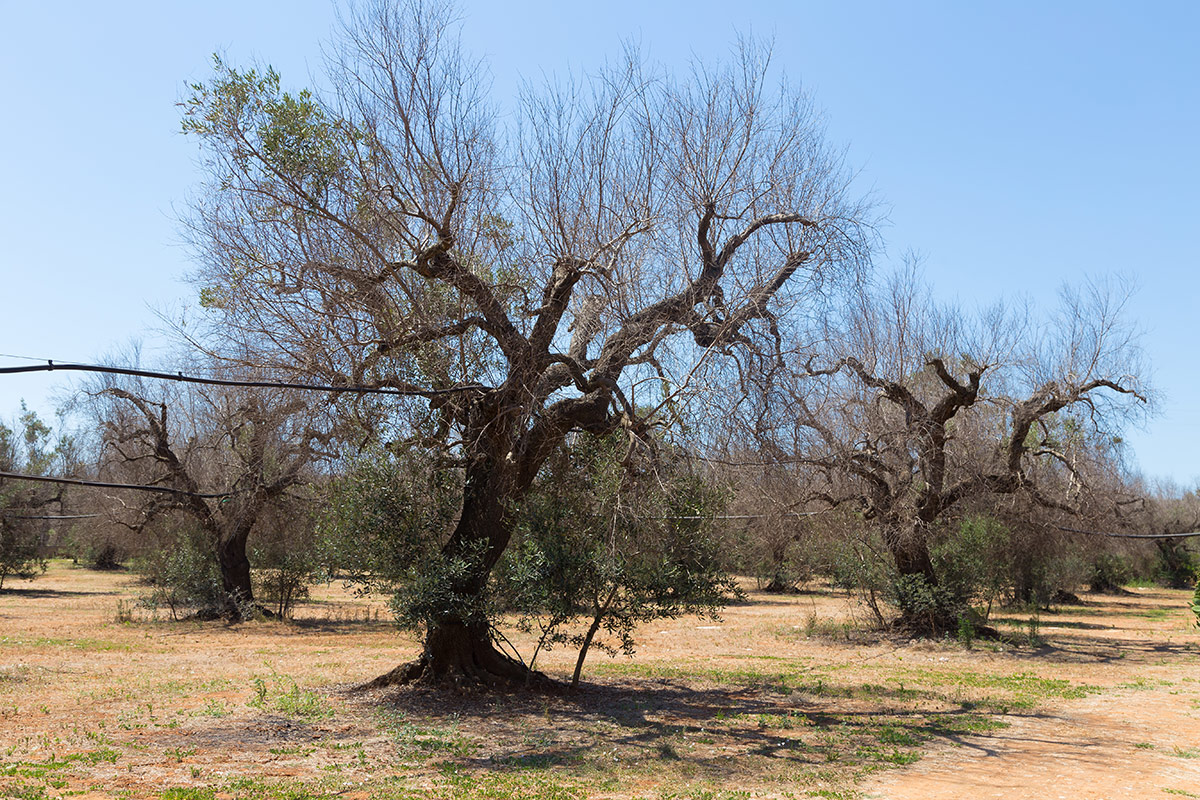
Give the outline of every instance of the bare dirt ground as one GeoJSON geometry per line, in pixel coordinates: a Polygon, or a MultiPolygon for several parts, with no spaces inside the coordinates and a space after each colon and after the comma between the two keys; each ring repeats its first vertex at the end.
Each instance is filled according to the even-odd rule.
{"type": "MultiPolygon", "coordinates": [[[[357,598],[336,585],[318,590],[292,623],[155,622],[130,609],[138,588],[126,574],[93,573],[60,562],[33,582],[13,581],[0,596],[0,797],[165,798],[172,800],[347,798],[663,798],[729,800],[736,797],[1017,798],[1200,798],[1200,639],[1184,593],[1144,588],[1122,596],[1084,596],[1085,605],[1042,615],[1032,631],[1027,616],[998,613],[1008,643],[927,643],[864,634],[852,621],[853,608],[842,594],[823,592],[784,598],[755,594],[716,621],[687,618],[646,626],[636,659],[589,658],[584,692],[551,696],[451,695],[403,689],[361,694],[348,688],[416,654],[416,639],[393,630],[382,601],[357,598]]],[[[554,650],[538,662],[551,675],[568,675],[574,653],[554,650]]]]}

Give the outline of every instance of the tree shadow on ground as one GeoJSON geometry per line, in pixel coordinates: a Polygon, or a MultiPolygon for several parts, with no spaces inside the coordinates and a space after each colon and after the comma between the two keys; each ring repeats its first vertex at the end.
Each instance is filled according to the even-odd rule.
{"type": "Polygon", "coordinates": [[[467,733],[480,743],[460,764],[490,770],[601,766],[619,763],[638,769],[678,768],[714,780],[757,781],[773,772],[813,769],[853,772],[910,763],[920,758],[917,748],[935,740],[956,744],[986,755],[993,753],[982,733],[1004,726],[966,704],[949,703],[899,686],[867,685],[866,697],[853,687],[826,686],[818,691],[768,686],[708,686],[669,679],[587,684],[578,691],[549,694],[449,693],[402,686],[363,700],[376,704],[380,713],[431,729],[448,726],[467,733]]]}
{"type": "Polygon", "coordinates": [[[31,599],[53,599],[75,597],[114,595],[113,591],[90,591],[35,588],[10,588],[6,587],[0,591],[0,597],[14,596],[31,599]]]}
{"type": "Polygon", "coordinates": [[[1200,649],[1193,643],[1164,641],[1155,642],[1131,638],[1111,638],[1100,642],[1090,639],[1071,639],[1056,636],[1054,641],[1045,641],[1037,647],[1026,650],[1014,650],[1008,655],[1017,660],[1075,663],[1097,663],[1104,664],[1121,661],[1136,663],[1146,660],[1158,660],[1163,658],[1200,659],[1200,649]]]}

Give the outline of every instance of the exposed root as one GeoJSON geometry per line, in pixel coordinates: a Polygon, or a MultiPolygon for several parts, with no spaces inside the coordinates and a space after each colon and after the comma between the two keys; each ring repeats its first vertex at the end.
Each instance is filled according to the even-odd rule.
{"type": "Polygon", "coordinates": [[[420,657],[356,687],[360,692],[400,685],[417,686],[458,691],[482,690],[559,692],[565,690],[563,685],[500,651],[492,644],[484,628],[474,629],[459,625],[432,630],[427,636],[424,651],[420,657]]]}

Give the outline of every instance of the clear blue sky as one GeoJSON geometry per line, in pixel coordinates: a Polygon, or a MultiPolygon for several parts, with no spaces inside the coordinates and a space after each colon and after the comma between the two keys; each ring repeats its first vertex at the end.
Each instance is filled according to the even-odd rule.
{"type": "MultiPolygon", "coordinates": [[[[807,86],[827,113],[831,139],[844,143],[864,189],[873,189],[890,210],[886,239],[893,260],[911,249],[923,254],[927,275],[943,296],[970,304],[1022,292],[1050,305],[1061,282],[1117,272],[1136,276],[1141,288],[1134,306],[1164,399],[1159,417],[1129,437],[1143,472],[1191,485],[1200,479],[1200,362],[1195,352],[1200,324],[1200,154],[1200,2],[1026,2],[995,4],[951,2],[611,2],[588,4],[463,0],[466,43],[490,61],[497,92],[510,93],[520,77],[594,67],[632,38],[661,61],[682,67],[691,55],[724,54],[736,30],[774,37],[777,63],[807,86]]],[[[136,337],[154,345],[155,309],[192,301],[182,278],[188,267],[174,221],[197,178],[194,143],[177,134],[183,82],[207,77],[211,52],[222,50],[232,62],[269,61],[295,86],[320,69],[319,43],[332,28],[333,6],[312,0],[283,3],[211,2],[26,3],[0,0],[0,159],[0,353],[90,361],[136,337]]],[[[53,379],[0,378],[0,418],[11,419],[21,398],[50,414],[53,379]]]]}

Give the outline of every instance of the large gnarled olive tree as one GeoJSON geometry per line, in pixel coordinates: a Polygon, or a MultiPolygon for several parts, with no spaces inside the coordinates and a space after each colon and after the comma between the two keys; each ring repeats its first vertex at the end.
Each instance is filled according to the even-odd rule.
{"type": "MultiPolygon", "coordinates": [[[[815,282],[856,272],[871,240],[864,205],[848,196],[847,175],[804,94],[768,78],[768,52],[743,43],[725,64],[694,66],[682,79],[647,66],[637,54],[582,81],[526,90],[503,115],[491,97],[485,68],[461,52],[453,11],[439,3],[372,3],[347,23],[329,57],[326,91],[284,92],[277,74],[218,65],[212,80],[196,86],[185,106],[184,129],[200,140],[208,180],[188,222],[200,265],[198,279],[224,354],[278,373],[410,391],[391,412],[437,423],[412,427],[437,440],[463,471],[461,513],[444,540],[443,556],[472,565],[456,573],[451,595],[482,599],[489,573],[511,539],[513,512],[545,462],[572,430],[639,432],[643,408],[653,409],[668,394],[697,384],[714,363],[751,347],[775,348],[815,282]]],[[[423,656],[393,674],[396,680],[525,681],[525,667],[498,652],[482,617],[459,606],[429,618],[423,656]]]]}

